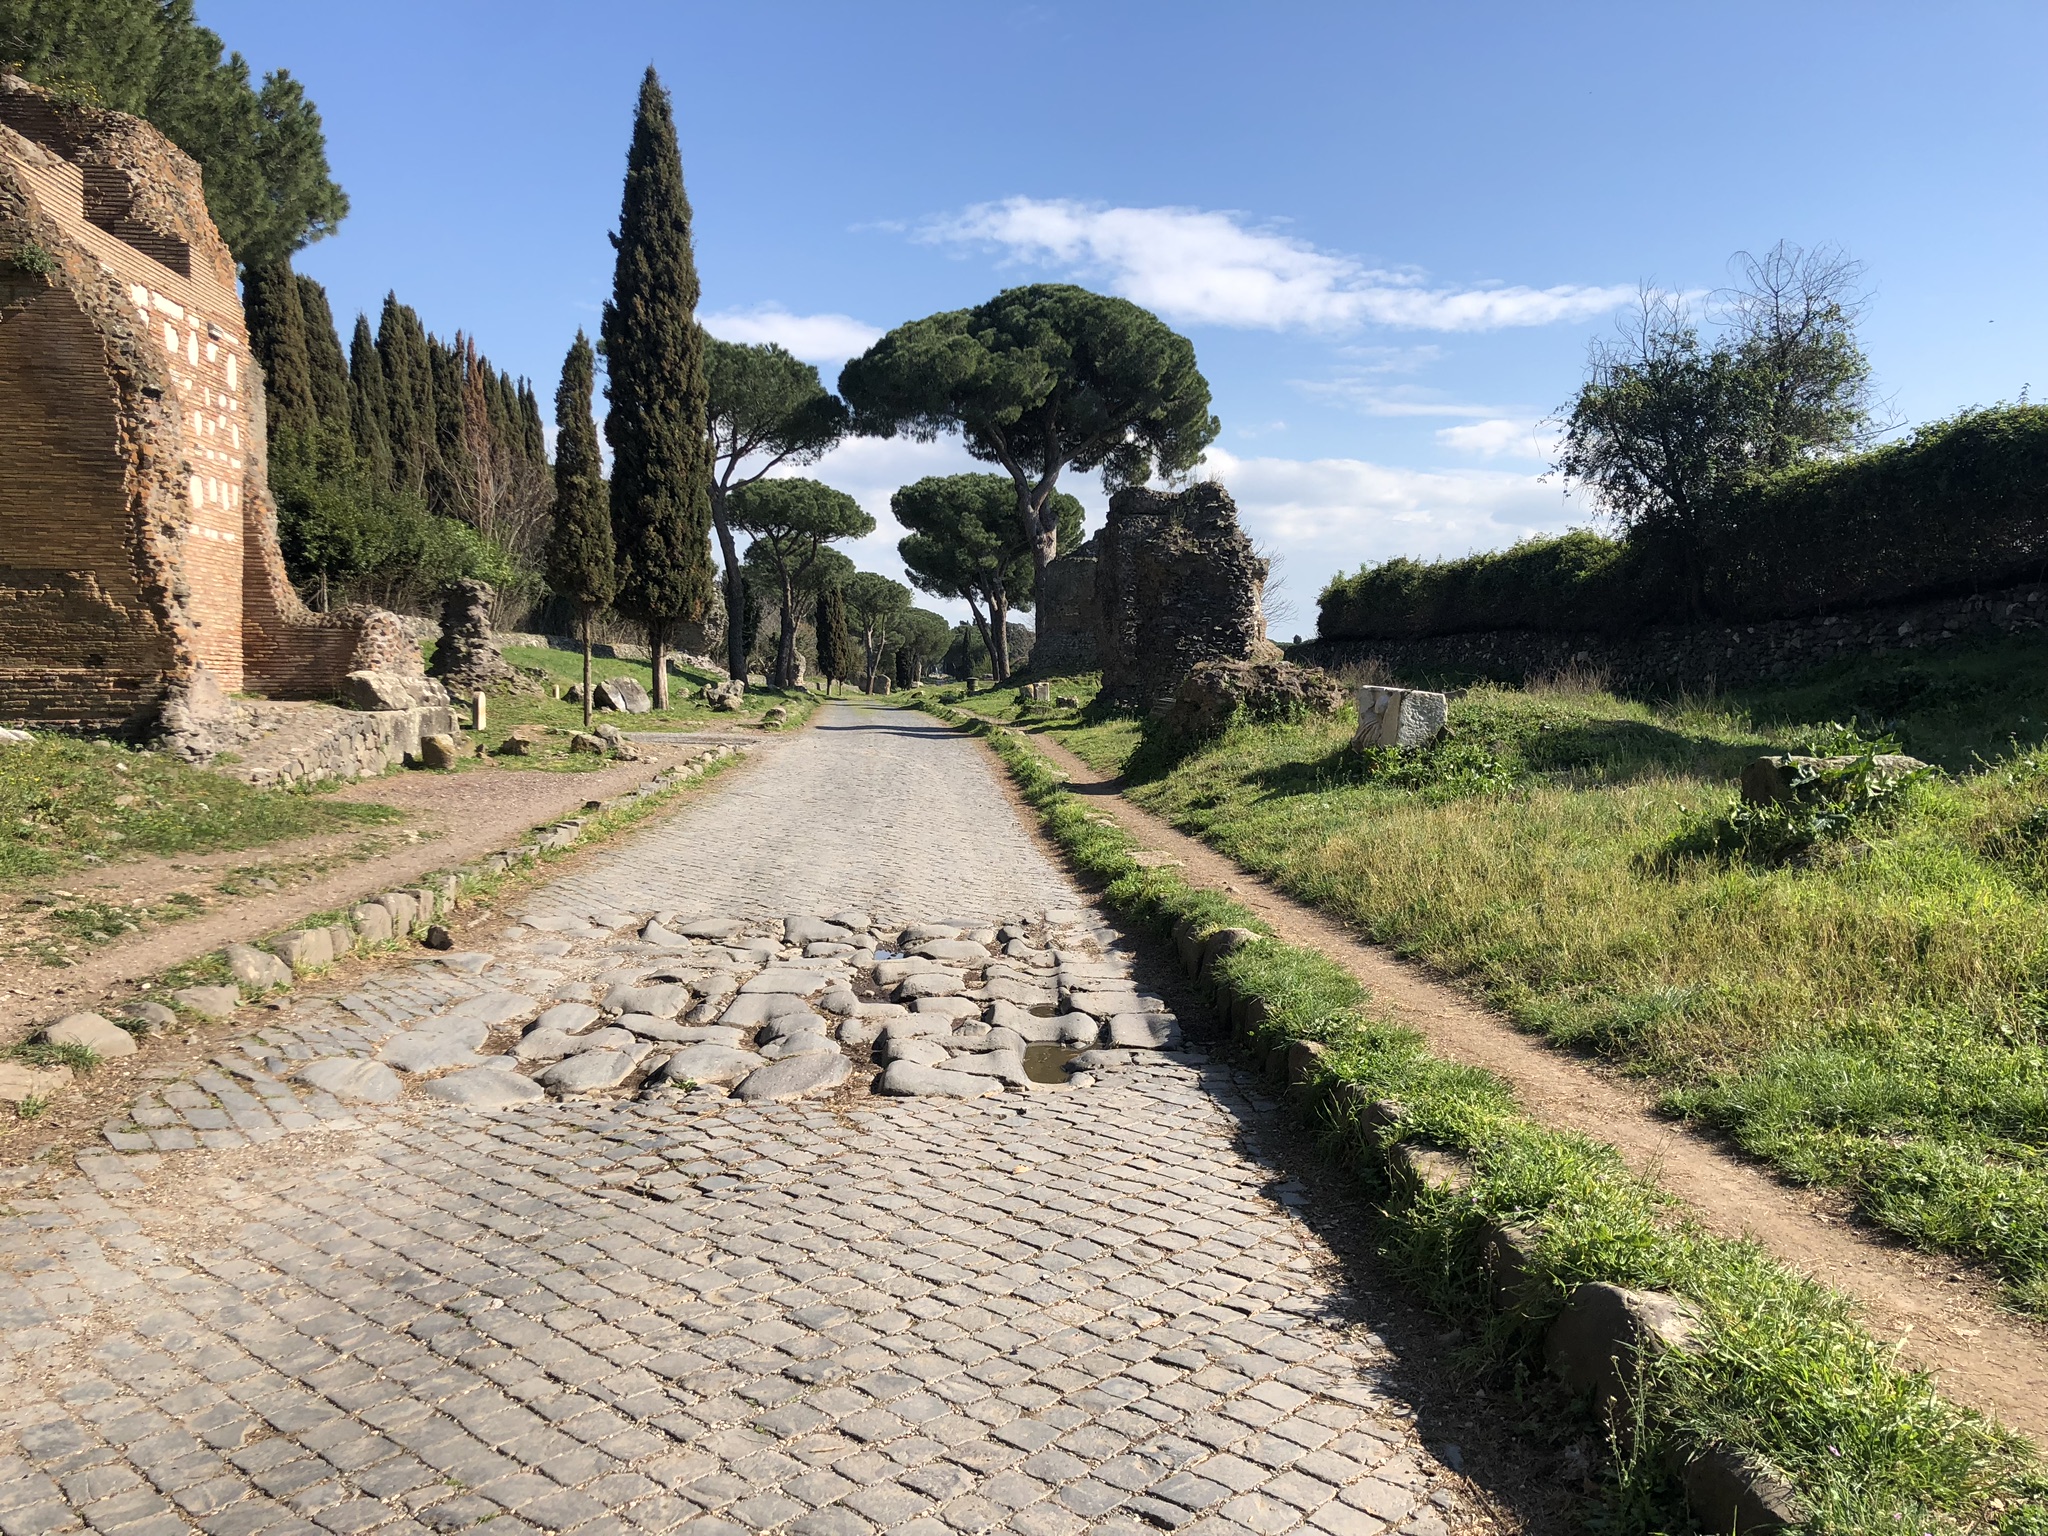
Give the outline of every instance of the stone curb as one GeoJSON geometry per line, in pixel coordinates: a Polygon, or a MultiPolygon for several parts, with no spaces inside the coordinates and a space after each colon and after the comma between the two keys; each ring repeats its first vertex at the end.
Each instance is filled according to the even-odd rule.
{"type": "MultiPolygon", "coordinates": [[[[1604,1418],[1619,1423],[1626,1415],[1631,1386],[1641,1381],[1641,1367],[1663,1353],[1686,1350],[1700,1327],[1698,1313],[1683,1297],[1594,1282],[1579,1285],[1546,1330],[1544,1355],[1553,1373],[1573,1389],[1591,1394],[1604,1418]]],[[[1739,1536],[1788,1530],[1812,1517],[1794,1489],[1754,1457],[1729,1447],[1710,1445],[1672,1456],[1672,1470],[1680,1479],[1690,1508],[1707,1528],[1739,1536]]],[[[1348,1083],[1342,1089],[1358,1122],[1379,1140],[1382,1165],[1398,1199],[1457,1198],[1477,1182],[1478,1169],[1460,1153],[1397,1136],[1407,1112],[1397,1102],[1371,1099],[1348,1083]]],[[[1171,935],[1183,970],[1196,982],[1206,982],[1234,1046],[1246,1050],[1268,1018],[1268,1006],[1259,995],[1238,993],[1211,977],[1216,960],[1264,937],[1246,928],[1204,929],[1185,916],[1175,923],[1171,935]]],[[[1534,1234],[1520,1227],[1491,1226],[1479,1256],[1496,1308],[1534,1322],[1544,1279],[1534,1234]]],[[[1294,1040],[1271,1048],[1258,1060],[1267,1079],[1308,1099],[1320,1081],[1327,1048],[1318,1042],[1294,1040]]]]}
{"type": "MultiPolygon", "coordinates": [[[[725,743],[605,801],[587,803],[584,814],[537,829],[532,839],[447,873],[426,876],[420,885],[382,893],[355,906],[347,919],[337,924],[282,930],[251,941],[230,943],[217,952],[233,979],[228,985],[184,987],[170,994],[179,1008],[212,1020],[230,1019],[244,1002],[292,985],[301,975],[316,974],[341,959],[384,943],[407,941],[424,928],[429,948],[447,948],[433,941],[433,919],[456,906],[464,893],[483,881],[534,864],[544,853],[564,850],[583,841],[590,817],[669,791],[702,776],[711,765],[747,751],[745,745],[725,743]]],[[[156,1035],[176,1020],[173,1011],[139,996],[110,1009],[126,1021],[119,1026],[135,1034],[156,1035]]],[[[57,1068],[17,1085],[10,1079],[0,1087],[32,1093],[38,1085],[58,1091],[50,1072],[65,1071],[62,1087],[73,1080],[67,1069],[57,1068]]],[[[40,1028],[32,1038],[46,1039],[61,1020],[40,1028]]]]}

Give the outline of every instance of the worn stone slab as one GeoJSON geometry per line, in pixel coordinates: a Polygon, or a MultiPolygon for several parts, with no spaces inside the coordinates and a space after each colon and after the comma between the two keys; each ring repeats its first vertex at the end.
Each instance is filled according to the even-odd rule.
{"type": "Polygon", "coordinates": [[[741,1081],[734,1090],[734,1096],[748,1102],[762,1102],[793,1098],[830,1091],[845,1082],[850,1074],[850,1064],[844,1055],[836,1051],[799,1054],[764,1066],[741,1081]]]}
{"type": "Polygon", "coordinates": [[[1119,1048],[1179,1050],[1183,1042],[1179,1024],[1172,1015],[1159,1013],[1126,1013],[1113,1016],[1107,1025],[1106,1041],[1109,1046],[1119,1048]]]}
{"type": "Polygon", "coordinates": [[[604,1091],[618,1087],[637,1069],[640,1059],[631,1052],[616,1050],[593,1050],[574,1055],[536,1074],[535,1080],[549,1090],[566,1095],[604,1091]]]}
{"type": "Polygon", "coordinates": [[[803,997],[787,994],[757,993],[739,996],[719,1014],[719,1023],[732,1028],[749,1028],[786,1015],[815,1016],[803,997]]]}
{"type": "Polygon", "coordinates": [[[246,944],[226,945],[222,952],[232,978],[238,986],[261,992],[273,987],[290,986],[295,978],[292,968],[276,955],[246,944]]]}
{"type": "Polygon", "coordinates": [[[741,984],[741,995],[779,994],[807,997],[823,991],[835,981],[836,977],[813,971],[777,968],[764,971],[741,984]]]}
{"type": "Polygon", "coordinates": [[[395,1101],[401,1095],[401,1080],[389,1067],[379,1062],[356,1058],[326,1058],[304,1064],[295,1074],[300,1080],[344,1102],[381,1103],[395,1101]]]}
{"type": "Polygon", "coordinates": [[[477,1064],[477,1052],[488,1032],[480,1025],[402,1031],[388,1039],[378,1052],[379,1059],[400,1070],[415,1074],[477,1064]]]}
{"type": "Polygon", "coordinates": [[[536,999],[522,994],[506,991],[491,991],[468,999],[440,1013],[435,1020],[435,1027],[476,1024],[488,1028],[531,1016],[539,1006],[536,999]]]}
{"type": "Polygon", "coordinates": [[[931,1096],[961,1099],[973,1099],[1003,1091],[1003,1085],[997,1078],[928,1066],[905,1060],[893,1062],[885,1069],[875,1086],[878,1092],[895,1096],[931,1096]]]}
{"type": "Polygon", "coordinates": [[[427,1082],[419,1090],[423,1097],[475,1108],[506,1109],[543,1100],[546,1094],[539,1084],[519,1073],[492,1066],[478,1066],[427,1082]]]}
{"type": "Polygon", "coordinates": [[[659,1019],[673,1018],[691,1004],[692,994],[688,987],[678,983],[664,983],[651,986],[615,985],[608,992],[605,999],[606,1008],[619,1013],[635,1013],[649,1015],[659,1019]]]}
{"type": "Polygon", "coordinates": [[[135,1054],[138,1048],[134,1036],[97,1013],[79,1012],[64,1016],[43,1030],[43,1038],[53,1045],[72,1045],[82,1047],[103,1058],[116,1058],[135,1054]]]}
{"type": "Polygon", "coordinates": [[[765,1065],[764,1058],[753,1052],[721,1044],[704,1043],[688,1046],[677,1052],[649,1077],[644,1087],[650,1091],[674,1089],[688,1083],[725,1085],[737,1082],[765,1065]]]}
{"type": "Polygon", "coordinates": [[[534,1021],[532,1029],[550,1029],[569,1034],[580,1033],[603,1017],[601,1011],[588,1003],[573,1001],[564,1001],[547,1008],[534,1021]]]}
{"type": "Polygon", "coordinates": [[[171,995],[180,1005],[204,1016],[217,1019],[231,1017],[240,1005],[241,995],[238,989],[232,986],[203,986],[175,990],[171,995]]]}

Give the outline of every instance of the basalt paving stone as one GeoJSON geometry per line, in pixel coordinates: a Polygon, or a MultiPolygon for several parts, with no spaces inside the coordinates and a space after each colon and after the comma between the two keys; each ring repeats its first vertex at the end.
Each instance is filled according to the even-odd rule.
{"type": "MultiPolygon", "coordinates": [[[[371,974],[340,998],[304,989],[207,1072],[144,1097],[170,1119],[151,1134],[231,1136],[236,1151],[99,1156],[84,1174],[0,1210],[0,1531],[435,1532],[910,1532],[1253,1531],[1441,1533],[1473,1526],[1380,1375],[1387,1362],[1258,1149],[1263,1110],[1199,1058],[1139,1055],[1086,1091],[1010,1091],[983,1101],[848,1097],[751,1104],[697,1091],[629,1101],[541,1102],[490,1112],[424,1102],[346,1107],[273,1081],[318,1056],[369,1056],[397,1033],[469,1002],[587,982],[640,942],[626,923],[546,942],[549,976],[508,938],[484,981],[425,966],[371,974]],[[190,1118],[269,1113],[282,1139],[257,1147],[190,1118]],[[149,1204],[147,1182],[174,1160],[185,1176],[175,1200],[149,1204]],[[315,1149],[284,1130],[340,1129],[315,1149]]],[[[1095,920],[1010,819],[989,846],[960,845],[940,876],[910,875],[893,839],[1010,816],[977,748],[893,716],[847,773],[842,752],[788,750],[736,782],[799,807],[832,801],[805,835],[847,834],[822,867],[885,872],[837,886],[884,913],[892,885],[924,880],[917,914],[1018,911],[1010,896],[981,907],[959,885],[975,868],[1004,868],[1011,888],[1095,920]],[[960,808],[902,810],[905,776],[960,784],[960,808]]],[[[534,910],[645,912],[636,870],[685,884],[751,875],[760,890],[731,910],[827,911],[772,846],[748,862],[744,820],[721,814],[722,840],[702,835],[715,796],[537,899],[534,910]]]]}

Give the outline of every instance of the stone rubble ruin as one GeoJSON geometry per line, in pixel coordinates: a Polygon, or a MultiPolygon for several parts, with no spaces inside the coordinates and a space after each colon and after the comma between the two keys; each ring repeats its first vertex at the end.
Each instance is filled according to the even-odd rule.
{"type": "Polygon", "coordinates": [[[502,656],[493,635],[491,608],[494,596],[492,587],[478,580],[464,579],[453,582],[444,592],[439,634],[430,671],[455,697],[472,698],[480,691],[522,691],[531,685],[502,656]]]}
{"type": "Polygon", "coordinates": [[[0,577],[0,719],[139,734],[162,732],[198,760],[235,743],[237,693],[298,700],[338,695],[349,672],[419,673],[418,649],[396,616],[366,608],[314,615],[287,580],[266,476],[263,390],[236,290],[235,264],[205,209],[198,166],[143,120],[62,101],[18,78],[0,76],[0,577]]]}
{"type": "Polygon", "coordinates": [[[1107,523],[1094,542],[1098,550],[1093,582],[1098,657],[1103,674],[1102,699],[1117,707],[1161,710],[1169,706],[1182,681],[1204,660],[1257,661],[1278,659],[1280,651],[1264,638],[1263,591],[1268,568],[1239,526],[1233,500],[1221,484],[1202,481],[1175,495],[1142,487],[1122,489],[1110,498],[1107,523]]]}

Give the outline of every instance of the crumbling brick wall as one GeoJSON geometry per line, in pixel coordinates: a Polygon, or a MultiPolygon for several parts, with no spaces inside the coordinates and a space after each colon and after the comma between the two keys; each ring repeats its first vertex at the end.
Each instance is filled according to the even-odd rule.
{"type": "Polygon", "coordinates": [[[0,719],[141,731],[204,668],[225,691],[323,697],[369,655],[392,661],[390,627],[364,613],[311,615],[285,578],[264,470],[261,377],[251,360],[232,259],[205,211],[198,167],[142,120],[58,102],[27,83],[0,74],[0,719]]]}
{"type": "Polygon", "coordinates": [[[1122,708],[1164,709],[1197,663],[1210,660],[1247,661],[1279,654],[1265,640],[1262,602],[1268,563],[1257,556],[1238,523],[1234,502],[1222,485],[1204,481],[1176,495],[1140,487],[1118,491],[1110,500],[1106,525],[1099,535],[1095,587],[1103,697],[1122,708]]]}

